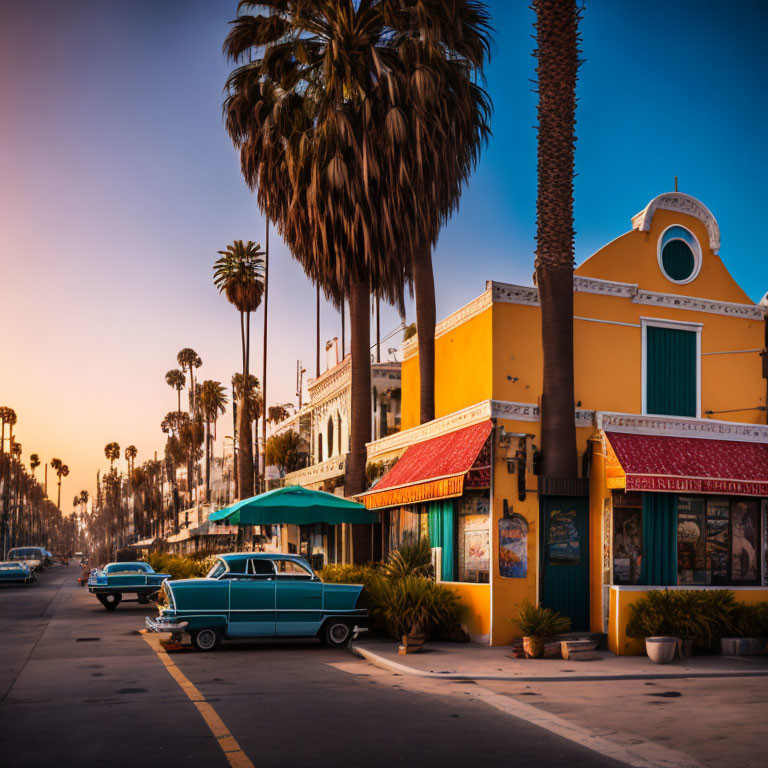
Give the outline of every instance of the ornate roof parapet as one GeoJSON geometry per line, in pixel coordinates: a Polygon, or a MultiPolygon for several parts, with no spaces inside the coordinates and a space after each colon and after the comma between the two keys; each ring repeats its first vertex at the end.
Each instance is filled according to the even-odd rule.
{"type": "Polygon", "coordinates": [[[693,216],[701,221],[707,230],[710,248],[716,255],[720,248],[720,232],[716,219],[706,206],[694,197],[683,193],[675,192],[668,192],[660,195],[651,200],[646,207],[631,218],[633,229],[646,232],[650,231],[652,221],[655,211],[660,209],[674,211],[693,216]]]}
{"type": "Polygon", "coordinates": [[[349,386],[351,379],[351,355],[347,354],[339,364],[325,371],[318,377],[310,381],[307,386],[310,397],[311,405],[313,405],[349,386]]]}

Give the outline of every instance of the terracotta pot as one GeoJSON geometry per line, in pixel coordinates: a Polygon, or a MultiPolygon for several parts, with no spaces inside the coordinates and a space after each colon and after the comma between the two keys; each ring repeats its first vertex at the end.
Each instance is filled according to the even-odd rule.
{"type": "Polygon", "coordinates": [[[546,641],[544,637],[531,636],[523,637],[523,648],[527,657],[530,658],[541,658],[544,654],[546,641]]]}
{"type": "Polygon", "coordinates": [[[648,656],[654,663],[665,664],[672,661],[681,638],[660,636],[658,637],[650,637],[646,638],[646,651],[648,656]]]}

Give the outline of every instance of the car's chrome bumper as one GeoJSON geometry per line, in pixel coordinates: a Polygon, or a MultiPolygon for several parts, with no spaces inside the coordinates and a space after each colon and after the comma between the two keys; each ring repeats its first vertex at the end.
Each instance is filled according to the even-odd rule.
{"type": "Polygon", "coordinates": [[[148,631],[163,633],[174,633],[183,631],[188,627],[188,622],[176,619],[164,618],[160,618],[154,619],[150,617],[146,617],[145,622],[148,631]]]}

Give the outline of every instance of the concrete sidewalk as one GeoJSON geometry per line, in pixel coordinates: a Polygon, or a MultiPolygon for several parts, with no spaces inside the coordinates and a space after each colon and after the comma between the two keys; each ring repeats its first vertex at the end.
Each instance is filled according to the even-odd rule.
{"type": "Polygon", "coordinates": [[[396,673],[434,679],[459,680],[496,680],[529,682],[623,680],[744,677],[768,676],[768,656],[730,657],[715,655],[694,657],[684,661],[677,659],[669,665],[657,665],[644,656],[628,656],[618,657],[609,652],[597,652],[597,658],[589,661],[570,661],[559,659],[516,659],[508,656],[511,650],[509,646],[491,647],[467,644],[429,642],[419,654],[398,655],[398,642],[382,640],[367,640],[351,643],[350,650],[355,654],[379,667],[396,673]]]}

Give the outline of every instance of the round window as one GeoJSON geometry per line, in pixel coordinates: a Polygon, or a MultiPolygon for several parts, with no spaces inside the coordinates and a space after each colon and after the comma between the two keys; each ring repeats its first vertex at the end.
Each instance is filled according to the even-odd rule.
{"type": "Polygon", "coordinates": [[[678,226],[672,226],[665,231],[659,241],[659,264],[664,274],[670,281],[680,283],[687,283],[691,281],[697,276],[701,261],[699,244],[695,237],[685,228],[678,226]]]}

